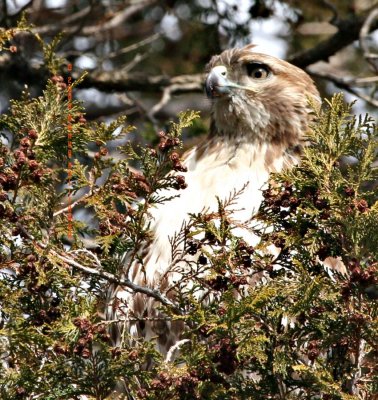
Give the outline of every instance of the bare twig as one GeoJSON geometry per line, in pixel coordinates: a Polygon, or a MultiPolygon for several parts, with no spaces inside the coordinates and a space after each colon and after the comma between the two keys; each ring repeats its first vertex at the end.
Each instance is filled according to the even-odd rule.
{"type": "Polygon", "coordinates": [[[56,23],[34,28],[32,32],[39,34],[53,34],[60,31],[64,29],[65,33],[69,33],[70,29],[75,32],[76,27],[68,28],[67,29],[67,25],[74,23],[88,16],[92,9],[92,6],[88,6],[73,14],[71,14],[56,23]]]}
{"type": "MultiPolygon", "coordinates": [[[[366,15],[358,15],[360,16],[353,15],[347,19],[339,20],[333,23],[338,27],[338,31],[333,35],[327,39],[319,43],[315,46],[309,49],[296,54],[290,57],[288,61],[299,67],[304,68],[319,61],[327,61],[329,57],[333,55],[340,50],[352,43],[359,38],[360,31],[366,20],[366,15]]],[[[369,33],[377,29],[378,29],[378,20],[374,20],[368,27],[369,33]]]]}
{"type": "Polygon", "coordinates": [[[332,16],[330,22],[332,24],[336,24],[338,20],[338,12],[337,8],[334,4],[327,0],[320,0],[321,3],[326,7],[331,10],[332,14],[332,16]]]}
{"type": "MultiPolygon", "coordinates": [[[[325,79],[333,83],[338,87],[345,90],[358,97],[375,107],[378,107],[378,101],[372,97],[360,92],[356,90],[351,86],[354,82],[358,82],[358,80],[346,79],[340,78],[336,76],[325,73],[317,72],[309,70],[307,72],[311,75],[315,77],[319,77],[320,78],[325,79]]],[[[370,79],[373,83],[378,81],[378,77],[371,77],[369,78],[365,78],[364,85],[368,82],[366,79],[370,79]]]]}
{"type": "Polygon", "coordinates": [[[132,17],[139,12],[156,2],[156,0],[145,0],[143,1],[139,1],[122,9],[116,13],[108,20],[101,25],[97,24],[81,28],[80,26],[66,26],[69,24],[82,19],[91,12],[91,6],[86,7],[78,12],[65,18],[60,22],[40,27],[34,28],[32,32],[40,34],[54,34],[63,30],[65,34],[71,34],[78,31],[78,27],[80,30],[80,35],[85,36],[101,36],[115,29],[126,22],[125,21],[132,17]]]}
{"type": "Polygon", "coordinates": [[[145,46],[155,41],[161,37],[161,33],[155,33],[149,37],[131,45],[123,48],[117,51],[109,53],[106,58],[112,58],[117,57],[123,54],[125,54],[138,49],[143,46],[145,46]]]}
{"type": "Polygon", "coordinates": [[[186,83],[175,83],[165,88],[162,95],[161,100],[156,104],[153,107],[149,113],[150,117],[152,117],[156,114],[171,100],[172,94],[176,93],[189,92],[196,92],[200,87],[202,90],[202,82],[200,86],[197,82],[188,82],[186,83]]]}
{"type": "Polygon", "coordinates": [[[86,249],[80,249],[72,251],[72,253],[77,254],[83,253],[87,255],[91,258],[94,259],[95,263],[96,263],[97,267],[101,268],[101,263],[97,256],[92,252],[86,249]]]}
{"type": "MultiPolygon", "coordinates": [[[[154,92],[164,90],[164,88],[175,85],[175,90],[170,92],[182,93],[193,92],[203,92],[203,83],[205,78],[205,74],[180,75],[175,77],[171,77],[162,75],[157,75],[153,76],[142,73],[136,73],[130,74],[125,71],[118,71],[102,72],[96,75],[86,77],[86,78],[80,85],[81,88],[94,87],[106,92],[112,92],[131,91],[154,92]]],[[[79,76],[79,72],[75,71],[73,75],[74,79],[79,76]]]]}
{"type": "Polygon", "coordinates": [[[132,70],[133,68],[144,60],[149,56],[149,53],[147,52],[143,54],[136,54],[134,58],[123,68],[123,71],[128,72],[132,70]]]}
{"type": "Polygon", "coordinates": [[[67,206],[57,211],[53,214],[53,217],[55,217],[59,215],[67,212],[74,208],[76,206],[83,202],[89,197],[93,194],[90,193],[87,193],[82,197],[75,201],[71,203],[67,206]]]}
{"type": "Polygon", "coordinates": [[[185,313],[179,307],[170,300],[164,296],[157,290],[138,285],[126,278],[119,278],[113,274],[96,268],[85,266],[68,256],[62,255],[53,249],[49,249],[46,244],[36,241],[32,235],[21,225],[18,225],[18,227],[28,239],[33,241],[36,246],[42,249],[47,250],[55,257],[67,264],[89,275],[102,278],[111,283],[121,286],[127,287],[135,293],[141,293],[153,298],[169,308],[179,315],[183,315],[185,313]]]}
{"type": "Polygon", "coordinates": [[[85,266],[77,262],[71,258],[59,254],[53,250],[50,250],[51,253],[58,258],[71,266],[76,268],[85,273],[90,275],[99,277],[104,279],[111,283],[121,286],[127,287],[135,293],[141,293],[153,298],[182,316],[183,312],[180,308],[167,298],[162,295],[158,290],[153,289],[143,286],[138,285],[134,283],[128,279],[123,278],[119,278],[112,274],[111,273],[94,268],[85,266]]]}
{"type": "Polygon", "coordinates": [[[378,57],[378,54],[370,53],[369,46],[367,42],[367,38],[371,30],[371,28],[374,22],[378,21],[378,8],[374,8],[370,13],[366,19],[360,31],[359,40],[360,46],[364,53],[364,57],[367,61],[372,67],[375,72],[378,72],[378,65],[377,61],[378,57]]]}
{"type": "Polygon", "coordinates": [[[328,79],[326,78],[331,78],[336,80],[340,83],[347,85],[365,87],[363,86],[369,87],[373,84],[378,82],[378,76],[374,76],[359,78],[350,77],[342,78],[338,76],[331,74],[325,73],[318,71],[314,71],[311,69],[306,69],[307,72],[311,75],[321,78],[328,79]]]}
{"type": "Polygon", "coordinates": [[[127,20],[136,14],[144,9],[148,6],[150,6],[156,2],[156,0],[142,0],[135,3],[123,9],[115,14],[111,19],[106,22],[101,26],[96,25],[90,26],[84,28],[81,33],[88,36],[93,35],[98,35],[99,32],[103,33],[112,30],[116,28],[122,24],[127,20]]]}

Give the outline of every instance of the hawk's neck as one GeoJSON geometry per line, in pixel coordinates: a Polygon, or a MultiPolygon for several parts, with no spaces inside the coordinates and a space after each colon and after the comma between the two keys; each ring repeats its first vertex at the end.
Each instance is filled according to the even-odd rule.
{"type": "Polygon", "coordinates": [[[233,164],[243,167],[252,167],[257,164],[264,167],[269,172],[278,172],[285,168],[297,163],[301,154],[302,144],[297,141],[275,140],[264,134],[264,130],[256,126],[253,130],[249,127],[244,130],[239,130],[235,129],[234,131],[228,129],[218,130],[214,121],[212,121],[211,128],[208,137],[194,149],[195,161],[200,161],[204,159],[212,160],[216,163],[233,164]]]}

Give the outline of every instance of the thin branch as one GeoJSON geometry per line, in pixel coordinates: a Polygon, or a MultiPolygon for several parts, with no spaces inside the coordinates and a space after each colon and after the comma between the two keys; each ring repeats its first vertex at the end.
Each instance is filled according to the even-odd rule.
{"type": "Polygon", "coordinates": [[[150,118],[153,118],[155,114],[159,112],[171,99],[171,97],[173,90],[173,85],[165,88],[164,88],[162,96],[159,102],[152,107],[152,108],[148,114],[150,118]]]}
{"type": "Polygon", "coordinates": [[[355,78],[351,77],[339,78],[341,77],[335,75],[311,70],[313,69],[306,69],[306,70],[309,74],[317,77],[326,79],[329,78],[335,79],[339,82],[341,82],[346,85],[356,86],[365,87],[363,86],[369,87],[373,84],[378,82],[378,76],[372,76],[360,78],[355,78]]]}
{"type": "Polygon", "coordinates": [[[123,54],[125,54],[138,49],[141,47],[151,43],[157,40],[161,37],[161,33],[156,33],[138,42],[123,48],[117,51],[109,53],[107,56],[108,59],[117,57],[123,54]]]}
{"type": "Polygon", "coordinates": [[[183,311],[179,308],[171,301],[167,298],[162,295],[158,290],[153,289],[143,286],[138,285],[134,283],[128,279],[115,277],[115,275],[105,271],[99,270],[95,268],[85,266],[68,257],[61,255],[53,250],[49,250],[52,254],[61,260],[85,273],[90,275],[99,277],[104,279],[111,283],[121,286],[127,287],[135,293],[141,293],[153,298],[182,316],[183,311]]]}
{"type": "Polygon", "coordinates": [[[86,249],[80,249],[72,251],[72,253],[77,254],[83,253],[94,259],[94,260],[97,265],[97,267],[101,268],[101,263],[97,256],[92,252],[86,249]]]}
{"type": "Polygon", "coordinates": [[[65,207],[55,212],[54,211],[53,217],[55,217],[59,215],[67,212],[70,211],[76,206],[81,203],[93,194],[89,193],[87,193],[82,197],[65,207]]]}
{"type": "MultiPolygon", "coordinates": [[[[334,24],[338,27],[338,31],[333,35],[327,39],[319,43],[315,46],[309,49],[293,55],[287,60],[300,68],[304,68],[319,61],[328,61],[329,57],[330,57],[359,38],[361,28],[362,28],[367,18],[366,15],[358,15],[360,16],[352,15],[350,18],[336,21],[334,24]]],[[[368,30],[371,32],[378,29],[378,20],[371,23],[368,30]]]]}
{"type": "Polygon", "coordinates": [[[332,24],[337,24],[338,18],[339,20],[338,14],[338,10],[336,6],[334,4],[327,0],[320,0],[321,3],[332,12],[332,16],[330,22],[332,24]]]}
{"type": "MultiPolygon", "coordinates": [[[[160,91],[167,87],[174,86],[175,90],[171,93],[203,92],[203,83],[205,78],[205,74],[180,75],[175,77],[171,77],[163,75],[152,76],[148,74],[140,73],[136,73],[130,74],[125,71],[116,70],[118,71],[102,72],[96,75],[88,76],[86,78],[80,85],[81,88],[95,87],[100,90],[107,92],[137,91],[148,92],[153,92],[160,91]]],[[[73,75],[74,79],[78,78],[80,75],[80,71],[76,71],[73,75]]]]}
{"type": "MultiPolygon", "coordinates": [[[[85,36],[93,36],[100,37],[122,25],[129,19],[147,7],[155,3],[158,0],[145,0],[143,1],[139,1],[121,10],[113,15],[114,16],[102,24],[97,24],[80,28],[80,35],[85,36]]],[[[32,31],[39,34],[55,34],[63,30],[65,34],[71,34],[77,31],[80,26],[71,26],[67,27],[67,24],[83,18],[90,12],[91,8],[92,7],[88,6],[73,15],[67,17],[59,23],[56,23],[45,26],[34,28],[32,31]]]]}
{"type": "Polygon", "coordinates": [[[170,300],[164,296],[157,290],[138,285],[127,279],[123,278],[119,278],[113,274],[105,271],[83,265],[71,258],[60,254],[56,251],[48,248],[46,244],[36,241],[32,235],[21,225],[18,225],[18,227],[28,239],[33,241],[36,246],[42,249],[47,250],[55,257],[72,267],[76,268],[86,274],[99,277],[117,285],[127,287],[135,293],[141,293],[153,298],[169,308],[179,315],[183,315],[185,313],[179,307],[170,300]]]}
{"type": "Polygon", "coordinates": [[[73,14],[71,14],[59,21],[52,24],[46,25],[39,27],[34,28],[32,31],[35,33],[43,35],[44,34],[54,34],[57,32],[64,30],[65,33],[70,33],[70,30],[74,31],[77,27],[67,28],[68,24],[74,23],[88,16],[92,10],[92,6],[88,6],[73,14]]]}
{"type": "Polygon", "coordinates": [[[102,33],[113,30],[123,24],[127,20],[133,16],[147,7],[155,3],[158,0],[147,0],[143,1],[139,1],[120,11],[113,16],[110,20],[99,26],[100,25],[89,26],[84,28],[81,33],[88,36],[93,35],[97,35],[99,31],[102,33]]]}
{"type": "MultiPolygon", "coordinates": [[[[312,71],[307,71],[310,75],[324,79],[325,79],[333,83],[338,87],[345,90],[367,102],[369,104],[375,107],[378,107],[378,101],[372,97],[359,92],[352,87],[351,86],[350,80],[337,77],[336,76],[324,73],[312,71]]],[[[375,82],[377,77],[373,77],[375,82]]]]}
{"type": "Polygon", "coordinates": [[[133,60],[132,60],[123,68],[123,72],[124,71],[127,73],[132,70],[136,66],[146,59],[149,55],[149,53],[147,52],[143,54],[136,54],[133,60]]]}
{"type": "Polygon", "coordinates": [[[367,38],[371,30],[373,23],[378,21],[378,8],[374,8],[370,13],[366,19],[361,29],[359,37],[359,42],[362,49],[364,53],[364,57],[367,61],[372,67],[375,72],[378,72],[378,65],[376,60],[378,59],[378,54],[374,54],[369,52],[369,46],[367,42],[367,38]]]}
{"type": "Polygon", "coordinates": [[[155,105],[153,107],[149,113],[149,116],[152,117],[156,114],[171,100],[172,94],[176,93],[191,92],[196,92],[200,87],[202,90],[202,82],[200,86],[197,82],[188,82],[181,84],[173,84],[165,88],[162,95],[161,100],[155,105]]]}

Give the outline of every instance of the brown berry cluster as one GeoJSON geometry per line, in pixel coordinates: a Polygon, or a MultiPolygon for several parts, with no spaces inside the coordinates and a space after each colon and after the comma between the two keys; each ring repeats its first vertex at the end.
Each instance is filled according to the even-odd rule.
{"type": "Polygon", "coordinates": [[[30,129],[27,133],[27,135],[20,140],[19,147],[10,154],[8,149],[4,146],[0,148],[0,168],[2,171],[0,174],[0,198],[4,198],[5,196],[1,190],[7,191],[16,189],[17,185],[24,185],[30,183],[37,183],[41,182],[42,178],[50,174],[51,170],[42,166],[36,159],[36,155],[33,149],[34,143],[38,136],[37,132],[33,129],[30,129]]]}
{"type": "Polygon", "coordinates": [[[160,141],[158,147],[161,152],[167,152],[180,144],[180,142],[178,138],[173,138],[168,136],[166,132],[162,131],[161,130],[158,134],[160,141]]]}
{"type": "Polygon", "coordinates": [[[187,172],[187,167],[182,164],[180,160],[178,153],[174,152],[172,152],[170,156],[170,160],[172,161],[172,166],[175,171],[183,172],[187,172]]]}
{"type": "Polygon", "coordinates": [[[377,263],[372,263],[368,268],[362,268],[360,264],[357,260],[353,260],[349,262],[348,267],[350,274],[348,282],[343,284],[341,290],[341,294],[344,299],[348,299],[351,295],[354,289],[362,290],[369,298],[377,298],[378,284],[378,272],[377,263]]]}
{"type": "Polygon", "coordinates": [[[237,246],[237,254],[233,261],[238,265],[245,269],[249,269],[250,268],[252,263],[251,256],[253,255],[255,251],[253,247],[254,246],[249,246],[245,241],[241,240],[240,240],[237,246]]]}
{"type": "Polygon", "coordinates": [[[151,188],[146,178],[142,173],[136,172],[132,172],[129,177],[129,184],[138,196],[144,196],[147,194],[151,193],[151,188]]]}
{"type": "Polygon", "coordinates": [[[25,388],[20,386],[16,388],[15,398],[18,399],[24,399],[28,398],[29,395],[26,389],[25,388]]]}
{"type": "Polygon", "coordinates": [[[295,213],[296,209],[300,205],[301,201],[296,195],[291,184],[287,182],[285,182],[282,188],[269,186],[267,190],[263,190],[264,204],[275,213],[280,213],[282,208],[289,208],[289,213],[295,213]]]}
{"type": "Polygon", "coordinates": [[[228,289],[230,282],[230,278],[223,275],[216,275],[216,276],[207,280],[207,283],[213,290],[218,291],[225,291],[228,289]]]}
{"type": "Polygon", "coordinates": [[[120,213],[116,211],[109,211],[107,217],[107,219],[103,220],[99,223],[99,231],[102,236],[115,235],[121,234],[126,228],[127,230],[128,224],[127,215],[120,213]]]}
{"type": "Polygon", "coordinates": [[[108,343],[110,339],[110,335],[107,331],[105,325],[101,324],[92,324],[89,320],[85,318],[78,317],[73,320],[74,325],[78,328],[79,332],[79,337],[75,346],[73,350],[74,353],[84,358],[90,357],[91,353],[91,345],[96,335],[101,340],[108,343]]]}
{"type": "Polygon", "coordinates": [[[41,326],[46,324],[50,324],[55,321],[61,317],[61,312],[58,307],[49,307],[49,308],[45,310],[45,309],[40,310],[38,313],[31,318],[32,322],[34,326],[41,326]]]}
{"type": "Polygon", "coordinates": [[[209,381],[214,383],[218,383],[222,382],[222,378],[219,374],[214,368],[213,363],[207,360],[201,360],[190,373],[194,376],[198,377],[199,380],[204,381],[209,381]]]}
{"type": "Polygon", "coordinates": [[[199,381],[195,374],[186,373],[178,375],[172,375],[165,371],[158,373],[156,378],[152,380],[151,385],[152,391],[159,392],[163,390],[173,390],[179,395],[185,395],[185,398],[190,398],[194,400],[199,399],[197,389],[199,381]]]}
{"type": "Polygon", "coordinates": [[[343,188],[344,194],[348,197],[353,197],[355,195],[355,191],[353,187],[350,187],[348,186],[343,188]]]}
{"type": "MultiPolygon", "coordinates": [[[[112,193],[116,195],[122,195],[127,197],[127,203],[131,202],[139,197],[143,197],[151,192],[151,188],[143,174],[136,172],[130,172],[126,177],[122,177],[118,174],[114,174],[110,179],[109,184],[112,193]]],[[[100,234],[104,236],[111,235],[116,235],[122,233],[127,229],[129,221],[129,217],[133,217],[136,213],[134,209],[128,206],[126,213],[119,212],[117,209],[112,210],[108,212],[106,217],[99,224],[100,234]]]]}
{"type": "Polygon", "coordinates": [[[42,269],[46,272],[51,271],[52,267],[49,263],[47,259],[43,258],[38,259],[36,255],[32,254],[26,255],[26,262],[21,263],[17,270],[17,277],[24,282],[26,288],[25,295],[21,300],[25,313],[30,315],[29,322],[35,326],[47,325],[57,320],[61,317],[60,300],[59,296],[51,293],[51,286],[48,281],[41,284],[39,278],[40,274],[39,270],[42,269]]]}
{"type": "Polygon", "coordinates": [[[143,197],[150,193],[151,193],[151,188],[146,178],[142,173],[129,171],[131,172],[126,177],[122,177],[117,174],[113,175],[111,179],[111,187],[112,191],[118,194],[123,194],[135,200],[138,196],[143,197]]]}
{"type": "Polygon", "coordinates": [[[109,152],[107,148],[103,146],[101,147],[100,147],[99,151],[95,153],[94,158],[95,160],[99,160],[103,157],[108,155],[109,152]]]}
{"type": "Polygon", "coordinates": [[[41,284],[39,280],[40,273],[39,270],[42,269],[47,272],[53,268],[46,258],[42,258],[38,259],[36,255],[30,253],[26,258],[26,263],[24,262],[18,267],[17,274],[18,278],[27,280],[26,289],[31,293],[41,293],[46,291],[48,287],[48,283],[41,284]]]}
{"type": "Polygon", "coordinates": [[[219,343],[216,344],[211,347],[210,350],[212,354],[212,361],[217,363],[217,370],[228,375],[232,374],[238,368],[239,364],[237,358],[236,359],[237,345],[228,336],[224,338],[220,339],[219,343]]]}
{"type": "Polygon", "coordinates": [[[213,259],[213,267],[216,267],[217,275],[214,277],[209,279],[208,283],[211,288],[216,291],[225,291],[229,289],[237,289],[241,286],[248,284],[247,276],[249,275],[249,271],[243,265],[239,265],[235,268],[230,268],[229,266],[225,266],[217,267],[218,262],[222,263],[222,255],[220,255],[217,261],[213,259]]]}
{"type": "Polygon", "coordinates": [[[60,75],[55,75],[51,77],[51,79],[52,83],[58,87],[59,89],[64,90],[67,88],[67,84],[64,82],[64,78],[60,75]]]}
{"type": "Polygon", "coordinates": [[[363,213],[369,210],[369,206],[367,201],[364,199],[356,199],[353,201],[353,205],[355,209],[362,213],[363,213]]]}
{"type": "Polygon", "coordinates": [[[264,201],[265,205],[275,213],[280,215],[281,219],[291,214],[295,214],[298,207],[304,201],[310,206],[318,210],[319,212],[319,218],[322,220],[326,220],[330,218],[330,205],[327,199],[320,197],[320,191],[315,186],[306,186],[301,189],[301,191],[295,190],[289,182],[284,182],[282,188],[273,188],[270,186],[267,190],[263,191],[264,201]]]}
{"type": "Polygon", "coordinates": [[[186,250],[189,255],[194,255],[197,253],[201,246],[201,242],[199,240],[193,239],[188,239],[186,242],[186,250]]]}
{"type": "Polygon", "coordinates": [[[137,194],[130,185],[129,179],[123,178],[118,174],[114,174],[110,179],[111,189],[114,193],[118,194],[122,194],[132,199],[136,199],[137,198],[137,194]]]}
{"type": "Polygon", "coordinates": [[[183,189],[187,188],[187,184],[185,180],[185,177],[181,175],[176,175],[175,177],[174,175],[174,180],[173,187],[177,190],[183,189]]]}
{"type": "Polygon", "coordinates": [[[350,198],[350,202],[346,210],[348,214],[349,213],[353,213],[356,210],[361,213],[364,213],[369,210],[369,205],[366,199],[360,198],[355,198],[356,193],[354,188],[349,186],[342,188],[342,192],[345,196],[350,198]]]}
{"type": "Polygon", "coordinates": [[[308,345],[307,348],[307,356],[311,362],[312,361],[313,361],[319,357],[320,353],[320,348],[319,350],[320,342],[319,340],[311,340],[308,345]]]}
{"type": "MultiPolygon", "coordinates": [[[[217,275],[208,277],[206,282],[209,287],[215,291],[223,292],[232,289],[237,289],[244,285],[248,284],[247,278],[250,273],[249,269],[251,265],[251,260],[249,252],[253,251],[251,246],[246,246],[243,253],[234,257],[233,260],[232,265],[229,264],[227,254],[221,250],[219,253],[212,257],[212,265],[217,275]]],[[[200,263],[200,255],[198,262],[200,263]]]]}
{"type": "Polygon", "coordinates": [[[275,232],[270,235],[270,240],[277,248],[284,249],[286,245],[286,241],[285,238],[278,233],[275,232]]]}
{"type": "Polygon", "coordinates": [[[65,356],[69,355],[69,348],[67,344],[60,342],[56,342],[53,347],[53,350],[56,354],[61,355],[65,355],[65,356]]]}

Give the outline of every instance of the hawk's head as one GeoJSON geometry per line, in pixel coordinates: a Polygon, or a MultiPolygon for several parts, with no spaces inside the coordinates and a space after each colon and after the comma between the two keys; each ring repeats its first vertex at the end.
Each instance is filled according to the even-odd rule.
{"type": "Polygon", "coordinates": [[[227,50],[219,55],[213,57],[208,65],[208,75],[206,81],[206,91],[208,96],[212,101],[212,134],[221,135],[265,143],[276,143],[288,147],[297,145],[308,128],[310,110],[309,100],[319,101],[319,94],[312,80],[307,73],[291,64],[271,56],[252,51],[253,45],[249,45],[243,48],[227,50]]]}

